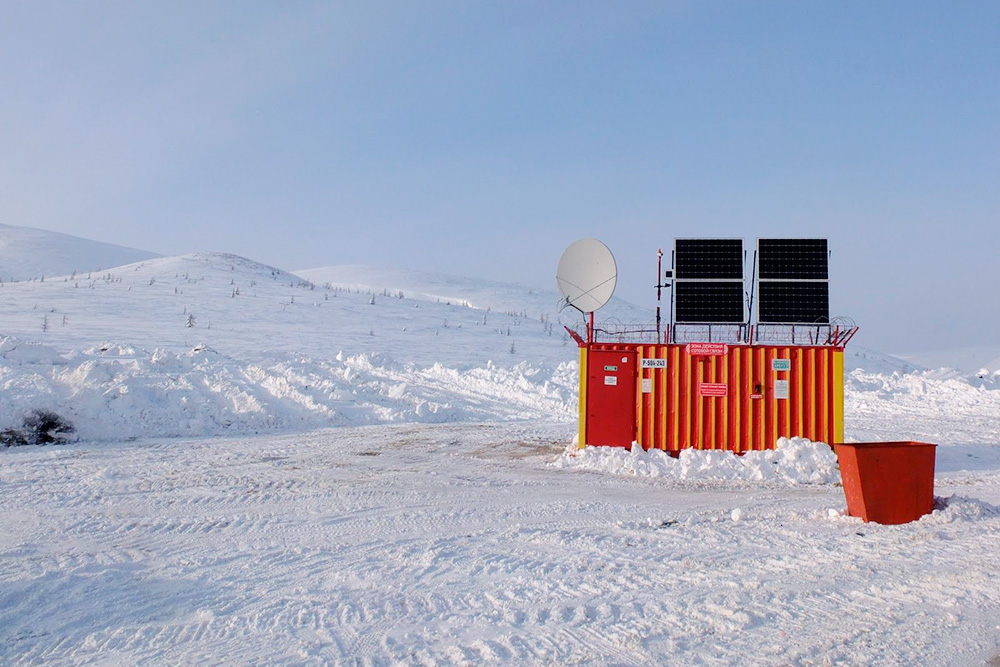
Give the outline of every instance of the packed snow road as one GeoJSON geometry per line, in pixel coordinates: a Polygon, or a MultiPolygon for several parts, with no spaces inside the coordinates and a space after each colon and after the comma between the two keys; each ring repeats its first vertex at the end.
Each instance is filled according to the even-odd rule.
{"type": "Polygon", "coordinates": [[[5,512],[0,544],[0,664],[358,663],[363,664],[611,664],[630,665],[985,664],[1000,653],[1000,549],[1000,458],[995,447],[940,447],[936,495],[951,496],[946,507],[910,526],[884,527],[842,516],[843,494],[839,485],[648,478],[553,466],[575,429],[568,424],[491,424],[371,426],[293,435],[8,449],[0,453],[0,499],[5,512]]]}

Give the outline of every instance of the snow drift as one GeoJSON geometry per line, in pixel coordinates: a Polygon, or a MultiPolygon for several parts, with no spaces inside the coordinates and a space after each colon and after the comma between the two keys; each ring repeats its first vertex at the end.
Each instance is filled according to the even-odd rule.
{"type": "Polygon", "coordinates": [[[422,368],[367,354],[320,359],[286,355],[255,362],[234,359],[203,345],[181,352],[159,348],[149,351],[124,344],[106,343],[62,356],[45,346],[8,337],[0,339],[0,424],[15,424],[33,409],[45,409],[71,420],[83,439],[110,440],[148,436],[183,436],[305,429],[335,426],[401,422],[429,423],[497,419],[574,419],[575,365],[565,363],[548,372],[522,363],[510,368],[493,365],[461,371],[437,364],[422,368]]]}
{"type": "Polygon", "coordinates": [[[741,481],[773,481],[791,484],[833,484],[841,482],[836,455],[828,444],[809,441],[804,438],[780,438],[774,450],[749,452],[739,457],[727,451],[702,451],[691,449],[682,450],[677,459],[658,449],[645,450],[636,444],[629,450],[617,447],[570,447],[552,465],[559,468],[598,471],[614,474],[680,480],[741,481]]]}

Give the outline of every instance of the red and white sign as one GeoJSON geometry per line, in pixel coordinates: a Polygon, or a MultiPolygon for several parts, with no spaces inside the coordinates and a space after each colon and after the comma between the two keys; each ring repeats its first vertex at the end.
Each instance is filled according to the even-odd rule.
{"type": "Polygon", "coordinates": [[[693,356],[723,356],[727,354],[728,348],[727,344],[721,343],[689,343],[686,347],[686,354],[693,356]]]}
{"type": "Polygon", "coordinates": [[[699,386],[699,395],[703,397],[726,397],[728,394],[728,385],[723,383],[701,383],[699,386]]]}

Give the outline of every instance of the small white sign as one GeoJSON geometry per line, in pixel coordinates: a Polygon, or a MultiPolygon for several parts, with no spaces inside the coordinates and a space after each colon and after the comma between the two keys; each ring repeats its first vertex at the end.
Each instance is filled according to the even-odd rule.
{"type": "Polygon", "coordinates": [[[774,395],[776,399],[789,399],[789,380],[774,380],[774,395]]]}
{"type": "Polygon", "coordinates": [[[604,377],[604,384],[610,386],[617,386],[617,376],[608,375],[604,377]]]}
{"type": "Polygon", "coordinates": [[[652,385],[652,378],[642,378],[642,393],[647,394],[652,393],[653,390],[652,385]]]}
{"type": "Polygon", "coordinates": [[[641,368],[646,369],[663,369],[667,367],[666,359],[650,358],[643,358],[641,361],[641,368]]]}

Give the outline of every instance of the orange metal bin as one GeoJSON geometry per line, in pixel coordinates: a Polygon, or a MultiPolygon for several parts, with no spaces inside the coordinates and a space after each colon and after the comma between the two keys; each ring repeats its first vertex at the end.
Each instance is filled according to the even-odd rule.
{"type": "Polygon", "coordinates": [[[840,444],[834,445],[840,465],[844,490],[850,515],[862,518],[866,522],[874,522],[882,524],[901,524],[913,521],[933,510],[933,491],[936,445],[910,441],[840,444]]]}

